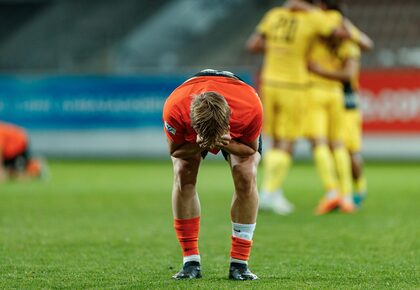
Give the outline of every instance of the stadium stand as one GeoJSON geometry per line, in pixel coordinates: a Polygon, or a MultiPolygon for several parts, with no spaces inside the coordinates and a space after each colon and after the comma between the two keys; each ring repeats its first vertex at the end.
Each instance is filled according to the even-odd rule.
{"type": "Polygon", "coordinates": [[[164,7],[147,22],[135,31],[121,44],[121,48],[117,53],[120,59],[117,63],[121,71],[127,71],[133,67],[157,67],[165,69],[170,69],[176,67],[190,67],[198,64],[202,67],[211,66],[225,67],[242,65],[247,56],[246,52],[240,53],[248,33],[253,29],[253,25],[257,22],[266,8],[251,1],[242,0],[232,1],[207,1],[181,0],[173,1],[168,5],[164,7]],[[255,13],[257,6],[259,11],[255,13]],[[246,23],[242,19],[247,19],[246,23]],[[142,47],[141,51],[137,47],[142,47]]]}
{"type": "MultiPolygon", "coordinates": [[[[0,67],[4,70],[45,70],[78,71],[86,69],[91,70],[102,71],[106,70],[106,53],[109,48],[129,31],[133,26],[138,25],[165,1],[137,1],[133,0],[113,1],[82,1],[57,1],[51,2],[30,19],[17,31],[5,39],[0,46],[0,67]]],[[[32,6],[32,4],[21,4],[21,6],[32,6]]]]}
{"type": "Polygon", "coordinates": [[[28,3],[16,2],[17,3],[11,2],[13,3],[0,3],[0,17],[1,21],[0,32],[0,40],[2,43],[11,35],[15,33],[21,27],[31,20],[33,16],[37,14],[41,10],[47,6],[47,3],[41,2],[32,2],[28,3]]]}
{"type": "MultiPolygon", "coordinates": [[[[217,1],[209,0],[138,1],[134,0],[108,1],[66,1],[11,1],[0,3],[0,24],[0,70],[4,72],[23,71],[100,72],[132,72],[140,69],[171,70],[182,67],[202,66],[215,66],[219,68],[232,67],[255,66],[259,59],[248,56],[243,50],[243,43],[265,11],[271,7],[282,3],[278,0],[251,1],[245,0],[217,1]]],[[[353,0],[348,10],[351,19],[375,40],[376,48],[374,52],[363,56],[363,67],[420,67],[419,33],[420,1],[410,0],[402,2],[387,0],[353,0]]]]}
{"type": "Polygon", "coordinates": [[[354,0],[348,10],[349,17],[363,30],[370,35],[375,40],[376,48],[375,53],[365,55],[363,61],[364,67],[415,66],[420,66],[420,52],[419,48],[420,30],[420,2],[415,0],[408,0],[403,2],[386,0],[374,0],[370,1],[354,0]]]}

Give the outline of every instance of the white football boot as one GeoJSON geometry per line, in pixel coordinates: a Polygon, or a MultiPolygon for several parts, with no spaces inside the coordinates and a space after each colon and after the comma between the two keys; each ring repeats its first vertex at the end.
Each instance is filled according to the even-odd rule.
{"type": "Polygon", "coordinates": [[[284,196],[282,191],[278,191],[271,193],[266,192],[262,191],[260,195],[259,202],[259,206],[260,210],[270,210],[277,214],[282,215],[287,215],[293,212],[294,210],[294,205],[287,200],[284,196]]]}

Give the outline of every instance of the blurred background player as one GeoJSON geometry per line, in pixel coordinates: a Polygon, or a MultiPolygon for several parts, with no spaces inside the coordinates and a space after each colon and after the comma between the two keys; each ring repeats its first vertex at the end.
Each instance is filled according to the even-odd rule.
{"type": "MultiPolygon", "coordinates": [[[[348,136],[344,121],[345,117],[343,86],[342,82],[346,82],[357,75],[359,63],[360,51],[358,44],[350,40],[341,40],[335,37],[323,38],[318,37],[314,42],[309,57],[310,62],[309,69],[316,73],[310,74],[310,88],[308,98],[306,134],[311,141],[316,162],[326,194],[317,208],[317,214],[324,214],[338,207],[344,212],[351,213],[355,210],[352,194],[350,158],[344,145],[344,136],[348,136]],[[333,155],[331,156],[328,146],[329,138],[333,155]],[[319,64],[324,70],[318,69],[319,64]],[[336,176],[336,171],[338,176],[338,182],[336,176]],[[331,71],[331,76],[327,73],[331,71]]],[[[322,0],[319,6],[326,11],[327,18],[332,13],[341,12],[340,3],[335,0],[322,0]]],[[[367,36],[363,35],[364,39],[363,46],[369,50],[372,46],[372,42],[367,36]]],[[[346,22],[350,32],[354,35],[360,35],[358,29],[346,22]]]]}
{"type": "MultiPolygon", "coordinates": [[[[359,87],[358,80],[360,65],[361,49],[355,42],[348,40],[340,41],[333,38],[328,41],[318,42],[311,55],[309,68],[313,73],[311,75],[314,89],[322,83],[327,87],[327,84],[341,90],[339,104],[345,109],[340,112],[341,118],[334,117],[329,120],[331,129],[329,137],[337,164],[340,157],[337,153],[337,142],[339,143],[339,150],[341,150],[343,139],[344,144],[350,155],[352,176],[354,189],[353,197],[354,205],[358,208],[366,195],[366,182],[363,172],[363,161],[360,153],[361,149],[362,120],[357,92],[359,87]],[[340,126],[339,140],[337,141],[337,124],[341,125],[340,126]],[[316,74],[321,77],[316,77],[316,74]]],[[[324,1],[326,9],[337,10],[341,12],[343,9],[338,1],[324,1]]],[[[349,189],[348,181],[345,181],[342,187],[349,189]]],[[[351,208],[347,202],[342,209],[347,210],[351,208]]],[[[366,50],[373,48],[373,44],[371,40],[366,50]]],[[[357,33],[357,28],[351,25],[350,29],[357,33]]],[[[338,164],[337,169],[340,176],[340,169],[338,164]]],[[[334,193],[329,195],[334,198],[334,193]]]]}
{"type": "Polygon", "coordinates": [[[357,46],[353,47],[354,51],[353,59],[359,61],[356,69],[348,80],[344,81],[343,86],[345,97],[345,128],[346,132],[345,139],[345,145],[350,154],[352,169],[353,186],[354,192],[353,197],[356,207],[360,207],[367,194],[367,184],[363,169],[363,159],[361,155],[362,143],[362,114],[360,110],[360,103],[358,94],[359,84],[358,78],[360,66],[360,53],[357,58],[357,46]]]}
{"type": "MultiPolygon", "coordinates": [[[[295,0],[287,2],[281,7],[274,8],[267,13],[258,25],[256,31],[249,39],[247,43],[247,49],[253,53],[264,53],[264,62],[262,72],[262,97],[265,110],[264,125],[264,133],[272,139],[272,148],[266,152],[264,162],[264,175],[260,200],[260,209],[270,209],[279,214],[287,214],[293,211],[293,206],[284,196],[282,192],[283,181],[290,165],[295,141],[303,135],[303,124],[307,99],[309,76],[306,57],[312,42],[316,36],[325,37],[334,36],[340,38],[348,38],[352,37],[344,26],[341,14],[337,13],[332,13],[327,17],[326,13],[305,1],[295,0]]],[[[322,150],[315,150],[315,161],[318,163],[331,158],[326,144],[322,150]]],[[[317,167],[326,168],[325,164],[317,167]]]]}
{"type": "Polygon", "coordinates": [[[251,251],[253,233],[255,228],[258,206],[258,197],[256,179],[257,168],[260,158],[261,151],[262,107],[260,100],[254,89],[246,84],[233,74],[229,72],[209,70],[204,70],[199,73],[174,90],[166,101],[163,112],[164,127],[168,142],[174,170],[174,179],[172,195],[172,202],[175,230],[183,252],[183,267],[180,272],[174,275],[174,279],[189,279],[201,277],[200,258],[198,247],[198,237],[200,225],[200,204],[196,188],[196,180],[201,160],[209,151],[216,154],[221,150],[231,169],[235,190],[231,206],[232,238],[230,261],[229,278],[235,280],[254,280],[259,277],[249,271],[247,262],[251,251]]]}
{"type": "Polygon", "coordinates": [[[40,160],[31,157],[29,149],[28,135],[24,129],[12,124],[0,122],[0,182],[9,179],[20,180],[24,180],[32,178],[38,178],[42,176],[44,172],[43,169],[44,166],[40,160]]]}

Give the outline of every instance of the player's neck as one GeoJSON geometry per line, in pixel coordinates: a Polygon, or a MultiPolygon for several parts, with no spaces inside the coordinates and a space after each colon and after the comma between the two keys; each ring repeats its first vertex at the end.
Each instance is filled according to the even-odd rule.
{"type": "Polygon", "coordinates": [[[283,7],[292,11],[307,11],[311,10],[315,8],[314,6],[306,2],[299,0],[287,0],[283,5],[283,7]]]}

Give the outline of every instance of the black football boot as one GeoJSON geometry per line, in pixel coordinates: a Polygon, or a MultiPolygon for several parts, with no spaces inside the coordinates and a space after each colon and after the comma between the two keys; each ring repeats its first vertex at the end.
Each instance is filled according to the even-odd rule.
{"type": "Polygon", "coordinates": [[[234,280],[255,280],[259,278],[249,270],[247,264],[239,263],[232,262],[230,265],[229,274],[229,279],[234,280]]]}
{"type": "Polygon", "coordinates": [[[201,270],[200,263],[195,261],[191,261],[185,263],[180,271],[171,277],[178,280],[183,279],[190,279],[201,278],[201,270]]]}

